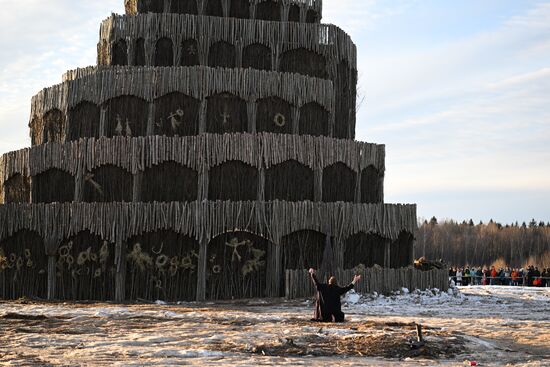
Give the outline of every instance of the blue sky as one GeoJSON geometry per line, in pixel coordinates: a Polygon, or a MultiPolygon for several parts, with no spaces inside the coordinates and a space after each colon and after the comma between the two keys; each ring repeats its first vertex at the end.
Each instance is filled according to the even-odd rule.
{"type": "MultiPolygon", "coordinates": [[[[386,202],[418,203],[418,216],[489,221],[490,217],[500,222],[550,220],[550,1],[532,0],[324,0],[324,22],[336,24],[351,34],[358,48],[361,95],[365,97],[358,114],[357,139],[387,145],[386,202]]],[[[4,10],[0,15],[0,153],[30,146],[27,127],[31,97],[43,88],[59,82],[65,70],[95,64],[99,22],[112,12],[123,13],[123,0],[84,1],[54,0],[0,0],[4,10]]]]}

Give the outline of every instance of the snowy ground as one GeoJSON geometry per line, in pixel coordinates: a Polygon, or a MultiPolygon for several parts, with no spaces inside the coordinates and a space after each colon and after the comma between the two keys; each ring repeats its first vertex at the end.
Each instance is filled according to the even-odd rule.
{"type": "Polygon", "coordinates": [[[312,312],[310,301],[256,300],[214,304],[150,305],[68,304],[0,303],[0,365],[64,366],[91,365],[97,366],[178,365],[233,365],[246,366],[269,365],[338,365],[347,366],[370,365],[382,366],[389,365],[409,366],[418,365],[462,365],[465,360],[474,360],[483,366],[495,365],[550,366],[550,288],[534,289],[503,287],[465,287],[448,293],[428,292],[406,292],[390,297],[348,295],[344,308],[349,322],[337,325],[325,325],[308,322],[312,312]],[[431,359],[422,356],[402,359],[374,357],[388,341],[397,346],[386,352],[391,356],[394,349],[410,350],[406,342],[414,337],[413,322],[424,325],[427,344],[434,350],[452,350],[456,344],[458,351],[431,359]],[[354,341],[365,341],[365,357],[347,351],[354,341]],[[302,355],[290,351],[302,350],[302,355]]]}

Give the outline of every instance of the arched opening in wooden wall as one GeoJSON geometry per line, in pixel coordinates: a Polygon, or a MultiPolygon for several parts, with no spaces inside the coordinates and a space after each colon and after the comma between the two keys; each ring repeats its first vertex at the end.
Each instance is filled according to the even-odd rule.
{"type": "Polygon", "coordinates": [[[360,232],[349,237],[344,243],[344,269],[352,269],[361,264],[368,268],[377,265],[384,267],[384,261],[385,245],[388,240],[376,234],[360,232]]]}
{"type": "Polygon", "coordinates": [[[148,113],[148,103],[144,99],[133,96],[126,95],[112,98],[106,102],[107,110],[107,116],[105,130],[105,137],[123,136],[130,137],[145,136],[147,131],[148,113]]]}
{"type": "Polygon", "coordinates": [[[189,202],[197,200],[198,190],[198,173],[194,170],[173,161],[168,161],[146,169],[143,175],[142,192],[142,202],[189,202]]]}
{"type": "Polygon", "coordinates": [[[236,65],[236,53],[235,46],[227,42],[223,41],[219,41],[211,45],[209,50],[208,65],[212,67],[234,68],[236,65]]]}
{"type": "Polygon", "coordinates": [[[223,10],[221,0],[205,0],[206,2],[206,6],[205,15],[209,16],[222,17],[223,15],[223,10]]]}
{"type": "Polygon", "coordinates": [[[247,105],[245,101],[237,96],[229,93],[220,93],[207,98],[207,112],[206,131],[210,133],[214,133],[218,134],[240,132],[246,132],[248,127],[248,120],[247,105]]]}
{"type": "Polygon", "coordinates": [[[357,87],[354,85],[350,85],[351,80],[350,78],[351,72],[346,60],[339,63],[337,70],[338,74],[335,83],[336,94],[338,98],[336,100],[336,115],[338,118],[334,127],[333,136],[336,138],[349,138],[349,123],[351,114],[354,113],[353,109],[355,101],[355,98],[352,99],[350,92],[351,89],[357,87]]]}
{"type": "Polygon", "coordinates": [[[200,101],[194,98],[179,92],[174,92],[163,96],[155,100],[155,134],[169,136],[192,136],[198,134],[199,116],[200,101]]]}
{"type": "Polygon", "coordinates": [[[355,197],[356,181],[356,172],[343,163],[338,162],[326,167],[323,171],[323,179],[322,183],[323,189],[323,202],[336,202],[340,201],[347,202],[353,202],[355,197]]]}
{"type": "Polygon", "coordinates": [[[192,301],[196,299],[197,273],[199,246],[197,241],[191,237],[168,230],[161,230],[154,232],[146,233],[133,237],[127,241],[127,263],[126,286],[126,298],[130,300],[143,299],[152,301],[161,300],[172,302],[177,301],[192,301]]]}
{"type": "Polygon", "coordinates": [[[45,299],[47,295],[47,258],[43,241],[41,236],[35,232],[26,230],[21,230],[0,243],[0,299],[17,299],[22,297],[39,298],[45,299]]]}
{"type": "Polygon", "coordinates": [[[17,173],[12,176],[4,182],[3,188],[4,192],[4,204],[13,203],[26,203],[30,202],[30,178],[21,174],[17,173]]]}
{"type": "Polygon", "coordinates": [[[133,197],[133,177],[131,173],[119,167],[111,165],[105,165],[94,169],[94,170],[85,174],[84,183],[83,202],[131,202],[133,197]]]}
{"type": "Polygon", "coordinates": [[[161,67],[170,66],[174,65],[174,56],[173,43],[170,38],[163,37],[159,39],[156,43],[155,58],[155,66],[161,67]]]}
{"type": "Polygon", "coordinates": [[[32,203],[48,203],[59,202],[61,203],[74,201],[74,196],[75,182],[74,178],[71,174],[56,168],[52,168],[33,177],[32,178],[32,203]]]}
{"type": "Polygon", "coordinates": [[[266,170],[265,187],[265,201],[281,200],[286,201],[314,201],[314,177],[313,170],[306,166],[294,160],[290,160],[274,166],[266,170]]]}
{"type": "Polygon", "coordinates": [[[182,42],[181,62],[180,63],[181,66],[192,66],[199,65],[199,57],[198,44],[196,40],[192,39],[187,39],[182,42]]]}
{"type": "Polygon", "coordinates": [[[63,300],[83,300],[100,301],[113,300],[115,293],[115,281],[116,267],[114,263],[115,253],[114,245],[87,231],[83,231],[70,238],[63,241],[60,245],[57,252],[57,279],[56,290],[57,298],[63,300]]]}
{"type": "Polygon", "coordinates": [[[129,65],[128,64],[128,49],[126,41],[124,39],[120,39],[114,43],[112,47],[112,65],[119,66],[129,65]]]}
{"type": "Polygon", "coordinates": [[[197,15],[198,13],[197,1],[195,0],[171,0],[170,11],[171,13],[184,14],[188,14],[197,15]]]}
{"type": "Polygon", "coordinates": [[[319,17],[318,13],[314,10],[311,9],[307,11],[306,16],[306,23],[316,23],[319,21],[319,17]]]}
{"type": "Polygon", "coordinates": [[[304,230],[300,231],[294,232],[282,238],[281,243],[283,250],[283,262],[285,270],[300,270],[312,268],[317,269],[321,268],[327,238],[325,234],[311,230],[304,230]]]}
{"type": "Polygon", "coordinates": [[[300,135],[325,136],[329,136],[329,112],[321,105],[315,102],[311,102],[304,105],[300,108],[299,131],[300,135]]]}
{"type": "Polygon", "coordinates": [[[406,267],[412,264],[410,256],[414,242],[414,236],[410,233],[406,231],[402,231],[399,236],[398,239],[392,242],[390,248],[391,255],[390,258],[391,259],[390,264],[391,268],[399,268],[406,267]]]}
{"type": "Polygon", "coordinates": [[[261,2],[256,5],[256,19],[271,21],[281,21],[281,4],[271,0],[267,0],[261,2]]]}
{"type": "Polygon", "coordinates": [[[272,70],[272,60],[271,49],[264,45],[256,43],[246,46],[243,51],[243,56],[242,60],[243,68],[251,68],[261,70],[272,70]]]}
{"type": "Polygon", "coordinates": [[[258,170],[248,164],[238,161],[229,161],[212,168],[209,172],[209,190],[208,195],[210,200],[254,201],[257,199],[258,187],[258,170]]]}
{"type": "Polygon", "coordinates": [[[70,141],[78,140],[81,138],[99,137],[100,113],[100,108],[95,104],[87,101],[83,101],[69,110],[69,115],[68,136],[70,141]]]}
{"type": "Polygon", "coordinates": [[[246,19],[250,18],[250,4],[249,0],[232,0],[230,6],[230,17],[246,19]]]}
{"type": "Polygon", "coordinates": [[[283,99],[276,97],[268,97],[257,101],[257,132],[266,132],[286,134],[292,134],[292,114],[291,105],[283,99]]]}
{"type": "Polygon", "coordinates": [[[291,22],[300,22],[300,7],[297,5],[295,4],[290,6],[289,11],[288,21],[291,22]]]}
{"type": "Polygon", "coordinates": [[[138,66],[145,66],[146,64],[145,40],[143,38],[139,38],[136,40],[135,51],[135,65],[138,66]]]}
{"type": "Polygon", "coordinates": [[[366,203],[378,203],[383,202],[383,194],[382,196],[383,181],[384,177],[374,166],[370,165],[362,171],[361,174],[361,202],[366,203]]]}
{"type": "Polygon", "coordinates": [[[302,48],[285,51],[282,55],[280,63],[280,70],[284,72],[298,73],[304,75],[321,78],[327,78],[326,63],[325,57],[313,51],[302,48]]]}
{"type": "Polygon", "coordinates": [[[269,241],[264,238],[248,232],[229,232],[220,235],[211,240],[208,246],[207,279],[207,298],[211,300],[249,298],[260,298],[266,296],[266,279],[267,275],[266,266],[269,241]]]}
{"type": "Polygon", "coordinates": [[[45,114],[43,118],[44,128],[43,139],[42,143],[55,142],[63,142],[65,131],[65,116],[63,112],[58,109],[52,109],[45,114]]]}

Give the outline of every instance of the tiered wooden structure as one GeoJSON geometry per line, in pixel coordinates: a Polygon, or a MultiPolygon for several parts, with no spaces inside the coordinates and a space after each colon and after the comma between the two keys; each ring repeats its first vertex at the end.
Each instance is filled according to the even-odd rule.
{"type": "Polygon", "coordinates": [[[321,25],[321,0],[127,0],[125,16],[114,15],[102,22],[98,47],[98,66],[67,72],[61,84],[43,90],[32,99],[30,126],[32,147],[3,155],[0,159],[0,298],[29,296],[59,299],[129,300],[136,299],[196,300],[283,296],[285,270],[313,267],[327,270],[350,269],[359,264],[399,268],[411,263],[416,206],[383,204],[385,146],[355,142],[356,49],[348,35],[334,25],[321,25]]]}

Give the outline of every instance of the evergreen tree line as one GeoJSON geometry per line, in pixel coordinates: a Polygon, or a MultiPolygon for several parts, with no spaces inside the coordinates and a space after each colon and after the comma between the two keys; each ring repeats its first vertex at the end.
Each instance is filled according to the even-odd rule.
{"type": "Polygon", "coordinates": [[[416,234],[415,258],[423,257],[430,259],[441,259],[450,266],[462,267],[467,265],[477,267],[494,265],[498,267],[508,266],[518,268],[533,265],[542,268],[550,267],[550,223],[538,222],[533,220],[529,223],[503,225],[492,220],[486,224],[482,223],[476,224],[471,220],[460,223],[450,220],[439,223],[435,217],[430,220],[423,220],[416,234]]]}

